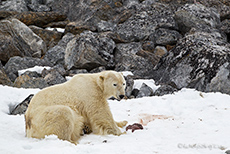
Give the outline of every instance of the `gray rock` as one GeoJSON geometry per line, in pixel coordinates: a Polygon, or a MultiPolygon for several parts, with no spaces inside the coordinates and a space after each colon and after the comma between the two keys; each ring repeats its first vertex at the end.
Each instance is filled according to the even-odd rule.
{"type": "MultiPolygon", "coordinates": [[[[47,74],[44,76],[44,80],[49,84],[47,85],[53,85],[62,83],[66,82],[66,80],[57,70],[53,69],[47,71],[46,69],[46,73],[42,73],[43,74],[47,74]]],[[[42,71],[44,72],[44,70],[42,71]]]]}
{"type": "Polygon", "coordinates": [[[18,70],[20,70],[30,68],[36,66],[52,66],[49,62],[43,59],[34,58],[28,57],[22,57],[24,58],[16,56],[11,58],[10,59],[6,64],[4,67],[6,73],[10,79],[12,81],[13,81],[17,78],[18,74],[18,70]]]}
{"type": "Polygon", "coordinates": [[[32,76],[32,78],[27,75],[22,75],[18,77],[17,77],[14,83],[14,87],[21,88],[38,88],[42,89],[46,87],[48,87],[48,85],[46,81],[42,78],[33,78],[32,76]]]}
{"type": "Polygon", "coordinates": [[[117,25],[115,32],[124,40],[128,42],[132,42],[136,41],[145,40],[150,36],[150,34],[154,33],[156,28],[163,27],[173,28],[176,29],[176,23],[173,17],[173,15],[169,7],[166,5],[158,3],[153,3],[155,4],[149,5],[140,4],[137,6],[137,10],[129,19],[122,23],[117,25]]]}
{"type": "Polygon", "coordinates": [[[230,34],[230,19],[227,19],[221,22],[221,24],[220,29],[227,34],[230,34]]]}
{"type": "Polygon", "coordinates": [[[19,13],[9,18],[15,18],[19,20],[25,24],[29,26],[30,25],[34,25],[40,27],[46,27],[44,26],[52,22],[56,22],[65,20],[68,17],[62,13],[57,13],[59,12],[50,11],[52,12],[25,12],[19,13]]]}
{"type": "Polygon", "coordinates": [[[6,1],[2,1],[0,6],[0,10],[15,11],[19,12],[23,12],[28,11],[28,8],[27,8],[25,0],[8,0],[6,1]]]}
{"type": "Polygon", "coordinates": [[[65,33],[70,33],[74,34],[74,35],[83,33],[85,31],[91,31],[93,32],[97,30],[96,25],[95,27],[95,22],[93,25],[91,22],[87,22],[81,21],[79,22],[71,22],[66,25],[65,29],[65,33]]]}
{"type": "Polygon", "coordinates": [[[203,29],[207,27],[217,28],[216,27],[220,25],[220,17],[217,11],[218,10],[216,10],[212,8],[207,8],[204,6],[200,4],[187,4],[179,8],[175,13],[175,19],[178,24],[180,31],[182,31],[184,33],[188,32],[192,27],[194,27],[198,29],[203,29]]]}
{"type": "Polygon", "coordinates": [[[106,21],[100,20],[102,21],[98,22],[96,26],[97,26],[98,33],[99,32],[114,31],[114,30],[116,26],[116,24],[110,21],[106,21]]]}
{"type": "Polygon", "coordinates": [[[10,57],[17,56],[19,56],[40,57],[46,53],[46,45],[44,41],[38,36],[28,27],[17,19],[13,19],[9,20],[1,20],[0,23],[0,51],[0,60],[6,62],[8,61],[10,57]]]}
{"type": "Polygon", "coordinates": [[[86,2],[81,2],[85,5],[81,5],[79,1],[73,0],[67,0],[69,1],[61,0],[47,0],[45,4],[53,10],[53,11],[62,13],[66,14],[71,21],[73,21],[77,19],[78,18],[82,19],[83,17],[85,18],[89,18],[91,14],[92,11],[90,9],[87,4],[84,3],[86,2]],[[88,11],[90,12],[86,14],[86,11],[88,11]]]}
{"type": "Polygon", "coordinates": [[[125,88],[126,96],[129,98],[131,98],[132,93],[133,89],[134,81],[132,77],[132,76],[129,75],[125,77],[126,83],[126,90],[125,88]]]}
{"type": "Polygon", "coordinates": [[[156,46],[155,51],[154,49],[154,54],[160,57],[161,57],[167,54],[168,53],[167,49],[163,46],[156,46]]]}
{"type": "MultiPolygon", "coordinates": [[[[17,14],[20,12],[14,11],[12,11],[0,10],[0,19],[4,19],[17,14]]],[[[1,4],[1,0],[0,2],[1,4]]]]}
{"type": "Polygon", "coordinates": [[[87,73],[89,72],[85,69],[73,69],[75,70],[70,70],[69,72],[69,76],[73,76],[77,74],[87,73]]]}
{"type": "Polygon", "coordinates": [[[123,5],[127,7],[128,8],[129,8],[133,6],[138,5],[140,3],[139,0],[125,0],[123,3],[123,5]]]}
{"type": "Polygon", "coordinates": [[[67,73],[63,65],[59,64],[55,65],[55,66],[50,69],[52,69],[56,70],[60,75],[65,76],[67,73]]]}
{"type": "Polygon", "coordinates": [[[58,44],[59,41],[61,40],[63,33],[55,31],[52,31],[40,28],[36,26],[29,26],[30,29],[44,41],[47,47],[47,49],[49,49],[53,47],[58,44]]]}
{"type": "Polygon", "coordinates": [[[119,11],[118,9],[122,6],[122,1],[120,0],[112,0],[108,1],[100,0],[95,1],[93,0],[85,0],[81,1],[71,0],[65,1],[67,0],[48,0],[50,1],[46,1],[46,5],[52,9],[53,11],[63,13],[67,15],[69,20],[79,22],[79,21],[84,22],[90,21],[92,24],[92,26],[95,26],[95,22],[93,22],[89,20],[94,20],[98,21],[103,20],[107,21],[112,18],[116,16],[119,11]]]}
{"type": "Polygon", "coordinates": [[[229,154],[230,154],[230,150],[228,150],[224,153],[229,154]]]}
{"type": "Polygon", "coordinates": [[[230,93],[227,87],[229,85],[228,74],[230,58],[230,46],[220,33],[213,31],[212,33],[200,32],[194,32],[187,35],[178,42],[176,46],[170,51],[168,55],[161,59],[158,66],[157,66],[153,77],[157,83],[165,83],[163,84],[174,83],[179,89],[185,87],[194,88],[201,91],[220,91],[224,93],[230,93]]]}
{"type": "Polygon", "coordinates": [[[28,4],[27,5],[29,10],[33,11],[34,12],[46,12],[51,11],[51,8],[50,8],[43,3],[46,1],[40,0],[29,0],[28,4]]]}
{"type": "Polygon", "coordinates": [[[149,52],[154,53],[155,47],[155,43],[152,41],[146,41],[142,42],[142,49],[149,52]]]}
{"type": "Polygon", "coordinates": [[[147,96],[152,96],[153,95],[153,91],[152,88],[151,88],[147,85],[144,83],[143,83],[136,97],[139,98],[147,96]]]}
{"type": "Polygon", "coordinates": [[[28,97],[16,106],[14,106],[10,107],[10,115],[15,115],[20,114],[20,115],[25,113],[31,100],[34,95],[35,94],[30,94],[28,97]]]}
{"type": "Polygon", "coordinates": [[[74,38],[74,35],[70,33],[67,33],[67,34],[63,36],[63,38],[59,41],[57,45],[50,49],[49,49],[44,57],[44,59],[48,61],[54,65],[59,64],[65,65],[64,64],[64,60],[65,50],[68,43],[68,42],[74,38]]]}
{"type": "Polygon", "coordinates": [[[155,66],[158,62],[160,58],[152,53],[144,51],[142,48],[142,44],[140,43],[132,42],[134,43],[127,43],[117,44],[117,46],[115,52],[115,64],[116,62],[115,69],[117,71],[131,71],[134,75],[142,77],[148,77],[153,73],[151,72],[155,66]]]}
{"type": "Polygon", "coordinates": [[[229,17],[230,17],[230,5],[229,1],[221,0],[203,0],[205,1],[200,1],[200,5],[201,4],[205,6],[208,8],[215,8],[217,10],[220,15],[221,20],[223,20],[229,17]]]}
{"type": "Polygon", "coordinates": [[[230,76],[230,67],[229,62],[224,63],[221,67],[220,65],[219,70],[217,70],[216,76],[211,79],[210,83],[207,84],[205,91],[210,92],[220,92],[230,94],[230,88],[229,90],[230,82],[229,78],[230,76]]]}
{"type": "Polygon", "coordinates": [[[90,71],[90,73],[96,73],[101,72],[106,70],[107,69],[103,66],[101,66],[96,68],[95,68],[90,71]]]}
{"type": "Polygon", "coordinates": [[[69,70],[73,68],[84,69],[91,70],[95,68],[100,66],[104,66],[109,68],[114,66],[114,60],[113,53],[115,46],[115,44],[113,40],[95,33],[90,32],[86,32],[76,36],[67,44],[67,47],[65,51],[65,64],[67,69],[69,70]]]}
{"type": "Polygon", "coordinates": [[[177,91],[178,91],[178,89],[173,87],[169,85],[161,85],[159,88],[154,91],[153,96],[162,96],[168,94],[172,94],[177,91]]]}
{"type": "Polygon", "coordinates": [[[0,84],[5,85],[11,86],[13,84],[5,72],[2,64],[0,60],[0,84]]]}
{"type": "Polygon", "coordinates": [[[160,29],[156,29],[156,31],[152,34],[149,36],[149,40],[153,41],[155,44],[160,45],[171,45],[176,44],[177,40],[181,39],[182,37],[180,33],[178,31],[166,29],[164,28],[158,28],[160,29]]]}
{"type": "Polygon", "coordinates": [[[35,71],[27,71],[22,74],[20,75],[27,75],[31,78],[37,78],[41,77],[41,75],[35,71]]]}

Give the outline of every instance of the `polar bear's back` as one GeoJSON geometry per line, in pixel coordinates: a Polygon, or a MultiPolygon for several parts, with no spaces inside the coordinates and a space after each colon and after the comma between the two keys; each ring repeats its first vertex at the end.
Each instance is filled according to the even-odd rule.
{"type": "Polygon", "coordinates": [[[72,103],[75,102],[72,100],[81,101],[89,100],[89,97],[94,97],[95,95],[98,96],[98,92],[99,91],[95,92],[95,88],[97,88],[97,83],[95,83],[95,77],[97,77],[93,74],[78,74],[80,75],[75,75],[72,79],[64,83],[48,87],[43,89],[36,94],[32,99],[29,105],[34,107],[43,105],[47,106],[48,105],[60,105],[72,103]]]}

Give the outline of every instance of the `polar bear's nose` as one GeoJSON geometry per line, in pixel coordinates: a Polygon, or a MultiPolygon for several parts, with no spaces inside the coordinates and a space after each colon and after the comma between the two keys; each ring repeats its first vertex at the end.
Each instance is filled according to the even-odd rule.
{"type": "Polygon", "coordinates": [[[124,95],[119,95],[120,99],[124,98],[124,95]]]}

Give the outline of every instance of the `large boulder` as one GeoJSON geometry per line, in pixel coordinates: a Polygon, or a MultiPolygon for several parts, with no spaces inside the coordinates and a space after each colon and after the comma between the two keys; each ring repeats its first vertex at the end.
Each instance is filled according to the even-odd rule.
{"type": "Polygon", "coordinates": [[[0,23],[0,60],[4,62],[8,61],[10,57],[17,56],[39,57],[40,57],[46,53],[46,45],[44,41],[38,36],[28,27],[17,19],[12,19],[10,20],[1,20],[0,23]]]}
{"type": "Polygon", "coordinates": [[[44,59],[48,61],[52,64],[54,65],[59,64],[65,65],[64,64],[64,60],[65,50],[69,41],[71,41],[74,37],[74,35],[70,33],[67,33],[67,34],[63,36],[61,40],[59,41],[57,45],[52,48],[48,50],[44,57],[44,59]]]}
{"type": "Polygon", "coordinates": [[[8,1],[3,0],[5,1],[0,1],[1,2],[0,9],[0,10],[11,11],[24,12],[28,11],[27,5],[25,1],[26,0],[6,0],[8,1]]]}
{"type": "Polygon", "coordinates": [[[48,49],[49,49],[53,47],[60,41],[63,35],[63,33],[57,31],[53,31],[40,28],[41,27],[33,26],[29,26],[30,29],[41,38],[43,39],[43,40],[46,44],[48,49]]]}
{"type": "Polygon", "coordinates": [[[9,60],[4,67],[5,69],[6,74],[8,75],[11,80],[12,81],[13,81],[17,78],[18,74],[18,70],[20,70],[30,68],[36,66],[51,66],[53,65],[49,62],[43,59],[34,58],[28,57],[22,57],[24,58],[17,56],[10,58],[9,60]]]}
{"type": "Polygon", "coordinates": [[[117,71],[131,71],[134,75],[142,77],[149,77],[150,74],[153,69],[158,62],[160,58],[161,57],[157,56],[150,52],[144,51],[142,48],[142,44],[139,42],[133,42],[131,43],[125,43],[117,44],[115,52],[115,64],[116,62],[115,69],[117,71]]]}
{"type": "Polygon", "coordinates": [[[37,26],[42,27],[48,24],[48,23],[62,21],[66,19],[68,17],[62,13],[52,12],[22,12],[24,13],[20,13],[13,16],[12,17],[17,19],[24,23],[24,24],[29,25],[33,25],[37,26]]]}
{"type": "Polygon", "coordinates": [[[44,69],[42,72],[42,74],[41,74],[44,79],[49,85],[53,85],[63,83],[67,80],[63,77],[66,73],[66,72],[63,66],[61,65],[57,65],[52,68],[48,70],[44,69]]]}
{"type": "Polygon", "coordinates": [[[63,13],[69,17],[67,18],[71,21],[85,21],[93,19],[99,19],[106,20],[110,19],[117,14],[116,8],[118,8],[122,6],[122,0],[109,0],[111,1],[100,0],[94,1],[96,0],[84,0],[80,1],[72,0],[65,1],[67,0],[48,0],[50,1],[46,1],[46,5],[48,6],[54,11],[58,12],[63,13]]]}
{"type": "Polygon", "coordinates": [[[184,33],[189,32],[191,28],[196,27],[194,28],[201,29],[207,29],[207,27],[216,28],[220,25],[220,16],[216,9],[210,8],[208,8],[200,4],[186,4],[178,9],[175,13],[175,19],[178,25],[181,32],[184,33]]]}
{"type": "Polygon", "coordinates": [[[136,12],[127,20],[122,23],[118,24],[115,30],[115,31],[121,38],[121,39],[127,41],[125,42],[130,42],[143,40],[148,39],[148,38],[151,34],[155,32],[156,28],[163,27],[168,28],[177,29],[176,23],[174,19],[173,14],[171,10],[167,5],[158,3],[154,3],[151,5],[140,4],[136,6],[137,8],[136,12]]]}
{"type": "Polygon", "coordinates": [[[44,79],[40,77],[41,78],[35,78],[29,77],[29,76],[25,74],[26,75],[22,75],[18,77],[17,77],[14,83],[14,86],[18,88],[38,88],[42,89],[46,87],[48,87],[48,85],[44,79]]]}
{"type": "Polygon", "coordinates": [[[155,74],[152,74],[153,78],[159,83],[169,84],[173,84],[180,89],[185,87],[194,88],[201,91],[215,91],[213,92],[219,91],[225,93],[230,94],[229,86],[230,84],[229,76],[230,52],[230,46],[222,35],[216,31],[212,31],[211,33],[203,32],[195,32],[193,31],[178,41],[177,45],[170,51],[168,55],[162,58],[155,70],[155,74]]]}
{"type": "Polygon", "coordinates": [[[113,54],[115,46],[115,44],[113,40],[109,38],[96,33],[89,32],[85,32],[80,35],[76,35],[67,45],[67,47],[65,51],[65,64],[67,69],[69,70],[73,68],[85,69],[90,70],[99,66],[105,66],[109,68],[114,66],[114,58],[113,54]]]}

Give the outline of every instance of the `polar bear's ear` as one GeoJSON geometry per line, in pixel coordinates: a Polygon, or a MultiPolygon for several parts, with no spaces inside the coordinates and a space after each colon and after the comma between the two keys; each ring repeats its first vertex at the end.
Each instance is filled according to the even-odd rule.
{"type": "Polygon", "coordinates": [[[104,76],[100,76],[100,78],[103,82],[104,80],[104,76]]]}
{"type": "Polygon", "coordinates": [[[105,77],[103,76],[99,76],[98,81],[98,83],[97,83],[101,90],[103,91],[104,89],[104,85],[103,87],[104,83],[103,85],[105,77]]]}

